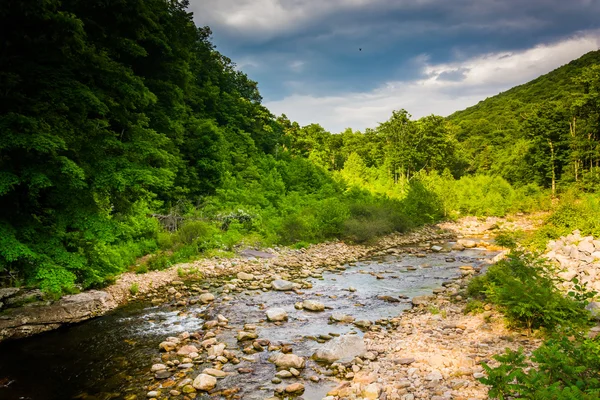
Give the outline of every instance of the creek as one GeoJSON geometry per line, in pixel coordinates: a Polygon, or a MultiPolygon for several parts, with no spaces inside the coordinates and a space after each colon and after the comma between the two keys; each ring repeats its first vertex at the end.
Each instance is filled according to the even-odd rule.
{"type": "MultiPolygon", "coordinates": [[[[410,298],[430,294],[443,283],[461,276],[460,266],[482,267],[498,253],[480,248],[452,251],[453,242],[444,242],[442,251],[436,253],[384,255],[329,269],[317,268],[303,281],[309,282],[312,288],[286,292],[244,289],[223,294],[224,278],[194,283],[215,294],[215,301],[206,305],[198,303],[176,308],[173,300],[157,306],[147,301],[132,302],[102,317],[29,338],[0,344],[0,399],[63,400],[75,398],[93,400],[147,398],[148,387],[157,382],[150,370],[152,364],[162,362],[158,346],[166,337],[201,331],[205,322],[223,314],[228,320],[227,328],[216,333],[218,341],[227,344],[227,349],[238,352],[240,361],[237,365],[225,364],[222,369],[232,374],[218,381],[217,389],[239,388],[237,395],[244,399],[264,399],[272,396],[276,387],[299,381],[306,387],[301,399],[320,400],[338,382],[327,373],[325,366],[309,361],[299,378],[285,379],[279,385],[271,382],[276,372],[275,366],[267,361],[272,352],[266,351],[243,355],[235,334],[246,324],[255,324],[258,337],[274,344],[291,344],[294,354],[309,358],[318,347],[326,345],[316,340],[319,335],[364,334],[355,324],[331,323],[329,317],[335,313],[347,314],[359,320],[379,321],[378,328],[385,329],[390,318],[396,317],[411,306],[410,298]],[[288,313],[288,321],[280,324],[266,322],[265,311],[273,307],[282,308],[288,313]],[[295,309],[294,304],[308,299],[317,300],[325,305],[325,311],[317,312],[295,309]],[[251,373],[238,373],[238,368],[248,368],[251,373]],[[318,383],[308,379],[317,376],[318,383]]],[[[192,379],[206,368],[214,365],[202,357],[186,375],[192,379]]],[[[169,396],[170,387],[161,390],[162,398],[183,399],[183,395],[169,396]]],[[[207,394],[198,393],[197,399],[210,398],[207,394]]]]}

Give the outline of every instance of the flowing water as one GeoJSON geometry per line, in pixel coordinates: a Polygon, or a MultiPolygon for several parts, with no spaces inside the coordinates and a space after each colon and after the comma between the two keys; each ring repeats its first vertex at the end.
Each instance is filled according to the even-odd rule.
{"type": "MultiPolygon", "coordinates": [[[[393,303],[377,298],[382,295],[397,298],[429,294],[443,282],[459,276],[461,265],[480,266],[497,253],[476,249],[457,252],[430,253],[423,257],[407,254],[374,258],[356,263],[336,272],[324,272],[321,278],[308,278],[313,287],[299,294],[270,291],[250,291],[224,296],[220,291],[220,285],[207,285],[216,296],[214,304],[188,306],[184,312],[168,304],[157,306],[142,302],[132,303],[100,318],[26,339],[0,344],[0,399],[62,400],[74,399],[125,399],[137,394],[137,399],[145,399],[148,385],[154,380],[149,367],[160,360],[158,344],[166,338],[185,331],[194,332],[201,330],[204,320],[201,316],[212,319],[221,314],[228,318],[231,329],[226,329],[216,337],[233,350],[239,347],[235,336],[245,323],[256,324],[259,337],[278,343],[292,344],[295,354],[308,357],[322,344],[310,338],[329,333],[342,334],[351,332],[362,336],[362,331],[351,324],[329,323],[331,313],[341,313],[372,321],[398,316],[411,305],[408,300],[393,303]],[[265,310],[274,306],[288,311],[289,321],[280,325],[265,322],[265,310]],[[326,311],[318,313],[294,309],[294,302],[315,298],[326,305],[326,311]],[[357,288],[355,292],[348,291],[349,287],[357,288]]],[[[278,386],[270,382],[276,372],[274,365],[267,362],[269,351],[253,354],[254,362],[244,360],[238,365],[225,364],[224,370],[233,371],[233,375],[219,381],[218,388],[239,387],[242,399],[263,399],[273,396],[274,387],[295,382],[288,379],[278,386]],[[252,368],[252,373],[242,375],[234,371],[241,367],[252,368]]],[[[337,383],[325,374],[325,368],[310,361],[303,373],[305,379],[315,374],[322,379],[317,383],[304,379],[305,391],[301,398],[308,400],[320,400],[337,383]]],[[[189,375],[192,379],[211,363],[197,365],[197,371],[189,375]]],[[[161,390],[167,396],[170,389],[161,390]]],[[[170,397],[179,400],[184,396],[170,397]]]]}

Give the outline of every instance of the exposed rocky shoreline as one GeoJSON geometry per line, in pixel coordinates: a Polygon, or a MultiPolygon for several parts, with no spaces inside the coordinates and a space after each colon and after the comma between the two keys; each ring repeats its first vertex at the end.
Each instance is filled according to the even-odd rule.
{"type": "Polygon", "coordinates": [[[466,217],[456,222],[448,222],[421,228],[406,234],[394,234],[382,238],[372,245],[349,245],[342,242],[331,242],[314,245],[300,250],[285,248],[265,250],[270,254],[269,258],[252,257],[252,252],[243,256],[231,259],[203,259],[189,263],[175,265],[165,271],[152,271],[144,274],[124,273],[117,279],[116,283],[102,290],[93,290],[73,295],[68,295],[55,302],[43,300],[42,295],[38,290],[26,291],[15,288],[0,289],[0,341],[11,338],[20,338],[55,329],[66,324],[75,323],[100,316],[124,304],[132,298],[131,287],[136,285],[138,296],[148,294],[170,283],[181,279],[180,275],[198,274],[207,278],[234,275],[240,272],[259,272],[282,266],[298,269],[316,266],[329,266],[338,265],[391,249],[396,252],[399,247],[435,240],[447,239],[464,235],[475,236],[479,235],[490,236],[497,229],[531,229],[534,225],[531,217],[513,218],[485,218],[466,217]],[[23,303],[17,307],[11,307],[23,303]]]}

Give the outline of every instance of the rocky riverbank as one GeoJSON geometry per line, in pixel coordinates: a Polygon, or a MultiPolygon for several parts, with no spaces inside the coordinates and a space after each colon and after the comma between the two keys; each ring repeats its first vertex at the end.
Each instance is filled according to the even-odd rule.
{"type": "Polygon", "coordinates": [[[118,278],[116,283],[103,290],[97,290],[66,296],[55,302],[44,300],[40,291],[27,291],[14,288],[0,289],[0,341],[10,338],[25,337],[57,328],[65,324],[80,322],[90,318],[100,316],[132,299],[132,287],[136,288],[135,293],[139,296],[151,293],[171,282],[194,275],[210,278],[236,274],[240,272],[254,273],[281,267],[295,269],[310,268],[316,266],[334,266],[389,250],[394,251],[399,247],[466,235],[491,237],[498,228],[507,229],[529,229],[536,219],[527,216],[505,218],[482,218],[467,217],[455,222],[450,222],[424,227],[408,234],[394,234],[383,238],[371,246],[357,245],[349,245],[342,242],[332,242],[313,245],[305,249],[298,250],[287,248],[267,249],[270,258],[255,257],[251,253],[232,259],[202,259],[194,262],[176,265],[164,271],[154,271],[143,274],[125,273],[118,278]]]}
{"type": "Polygon", "coordinates": [[[583,237],[579,231],[575,230],[571,234],[552,241],[548,242],[546,250],[545,257],[556,264],[559,269],[558,276],[565,281],[563,285],[567,289],[573,286],[572,279],[577,278],[579,283],[584,284],[591,290],[600,291],[600,240],[590,236],[583,237]]]}
{"type": "Polygon", "coordinates": [[[476,379],[483,376],[482,361],[494,365],[491,357],[509,348],[515,350],[521,347],[528,353],[539,345],[539,341],[519,332],[508,330],[501,315],[488,306],[485,312],[474,315],[464,313],[465,303],[462,299],[467,280],[463,279],[446,286],[444,290],[400,316],[397,329],[368,333],[364,336],[368,351],[375,356],[357,367],[353,365],[344,366],[343,371],[351,371],[355,374],[346,373],[346,380],[328,394],[327,400],[341,399],[440,400],[451,399],[456,400],[487,399],[487,387],[476,379]]]}

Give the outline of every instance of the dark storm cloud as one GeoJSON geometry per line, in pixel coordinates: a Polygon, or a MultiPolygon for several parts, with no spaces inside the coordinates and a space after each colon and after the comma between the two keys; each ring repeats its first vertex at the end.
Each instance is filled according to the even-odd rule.
{"type": "MultiPolygon", "coordinates": [[[[577,32],[599,28],[600,0],[503,0],[326,0],[190,0],[197,24],[211,26],[218,49],[238,63],[241,69],[258,82],[264,99],[274,101],[292,95],[332,96],[350,92],[366,92],[391,81],[412,81],[425,78],[423,65],[456,62],[489,53],[523,51],[544,43],[552,43],[569,37],[577,32]]],[[[464,71],[447,71],[438,76],[439,80],[456,81],[464,77],[464,71]]]]}

